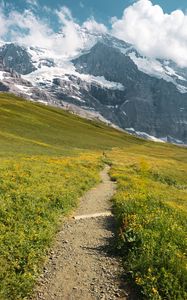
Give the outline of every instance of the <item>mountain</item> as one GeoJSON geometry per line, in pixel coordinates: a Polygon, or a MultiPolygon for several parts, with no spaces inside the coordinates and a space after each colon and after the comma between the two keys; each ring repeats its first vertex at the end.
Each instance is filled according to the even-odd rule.
{"type": "Polygon", "coordinates": [[[187,68],[182,68],[171,61],[147,58],[141,55],[134,46],[109,35],[92,35],[88,31],[81,32],[84,46],[73,55],[57,55],[48,50],[35,47],[25,47],[11,43],[6,43],[0,47],[0,90],[9,91],[28,98],[59,106],[89,118],[97,118],[109,124],[113,124],[131,133],[147,138],[155,138],[175,143],[187,143],[187,68]]]}

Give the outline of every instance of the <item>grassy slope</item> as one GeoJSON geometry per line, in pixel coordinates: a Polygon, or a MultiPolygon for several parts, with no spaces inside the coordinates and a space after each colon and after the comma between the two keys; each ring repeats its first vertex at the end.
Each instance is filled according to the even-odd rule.
{"type": "MultiPolygon", "coordinates": [[[[67,213],[77,205],[78,199],[84,192],[99,181],[98,173],[101,166],[101,158],[103,150],[110,149],[115,146],[122,146],[129,141],[127,136],[96,122],[90,122],[67,113],[61,110],[30,102],[24,100],[8,94],[0,94],[0,223],[0,299],[22,299],[31,291],[36,278],[46,250],[50,244],[57,228],[60,216],[67,213]]],[[[137,140],[137,144],[142,142],[137,140]]]]}
{"type": "MultiPolygon", "coordinates": [[[[179,296],[186,289],[181,278],[178,286],[174,279],[170,287],[164,283],[169,292],[165,292],[163,287],[156,283],[163,272],[160,267],[165,267],[159,257],[162,253],[157,250],[160,240],[155,238],[150,239],[143,221],[151,212],[154,205],[163,216],[158,227],[155,222],[154,213],[149,230],[150,236],[160,237],[164,234],[160,228],[166,225],[169,231],[170,223],[164,224],[165,220],[170,220],[165,212],[170,207],[169,213],[174,221],[181,228],[181,235],[178,240],[172,239],[171,246],[177,249],[168,255],[168,259],[178,262],[176,255],[182,256],[180,266],[184,265],[184,248],[186,244],[181,242],[186,230],[185,226],[181,227],[182,223],[186,224],[186,206],[187,150],[176,146],[147,142],[117,131],[97,122],[91,122],[72,115],[59,109],[25,101],[14,96],[0,93],[0,200],[1,204],[0,213],[0,244],[0,299],[22,299],[31,291],[39,270],[40,265],[57,227],[60,216],[76,206],[78,197],[99,180],[98,172],[102,165],[101,161],[103,150],[107,154],[113,165],[111,176],[118,181],[118,192],[114,200],[115,204],[115,212],[119,221],[120,237],[118,246],[122,249],[130,247],[123,233],[128,229],[123,226],[127,219],[129,225],[129,230],[136,236],[143,239],[135,251],[122,251],[126,262],[125,269],[131,272],[134,281],[148,299],[182,299],[177,296],[171,296],[171,291],[176,290],[179,296]],[[136,216],[137,220],[137,227],[143,230],[134,232],[134,225],[128,220],[136,216]],[[150,253],[157,253],[158,265],[153,266],[153,257],[150,253]],[[139,255],[143,247],[148,249],[144,256],[139,255]],[[150,279],[150,268],[153,273],[151,278],[155,278],[153,283],[150,279]],[[165,207],[159,204],[164,200],[165,207]],[[143,209],[139,209],[139,204],[143,205],[143,209]],[[150,257],[146,261],[145,257],[150,257]]],[[[181,266],[178,273],[172,264],[172,274],[181,274],[181,266]]],[[[168,240],[163,238],[163,250],[168,244],[168,240]]],[[[176,228],[169,236],[174,236],[179,233],[176,228]]],[[[175,275],[176,280],[179,280],[179,276],[175,275]]],[[[171,273],[166,273],[166,278],[171,273]]]]}
{"type": "Polygon", "coordinates": [[[1,140],[0,154],[4,155],[4,153],[9,154],[15,153],[20,154],[47,154],[60,155],[67,152],[70,152],[75,149],[81,149],[96,150],[109,149],[112,147],[124,146],[125,143],[132,143],[132,141],[142,144],[144,142],[128,136],[97,122],[91,122],[70,114],[62,110],[30,102],[26,102],[14,96],[4,94],[0,96],[0,142],[1,140]]]}

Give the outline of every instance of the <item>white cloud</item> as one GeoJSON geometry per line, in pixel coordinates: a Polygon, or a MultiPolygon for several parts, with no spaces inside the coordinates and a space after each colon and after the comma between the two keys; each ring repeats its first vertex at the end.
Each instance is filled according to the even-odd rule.
{"type": "Polygon", "coordinates": [[[119,38],[135,45],[142,54],[152,57],[171,59],[183,66],[187,66],[187,16],[180,10],[173,11],[171,14],[166,14],[159,5],[154,5],[148,0],[139,0],[139,1],[125,9],[123,14],[122,19],[112,18],[112,34],[119,38]]]}
{"type": "MultiPolygon", "coordinates": [[[[27,46],[37,46],[49,49],[58,55],[74,55],[79,49],[83,48],[87,45],[89,41],[83,33],[81,29],[85,29],[87,26],[93,32],[105,31],[104,25],[98,23],[93,19],[89,20],[82,25],[79,25],[73,18],[71,12],[67,7],[63,7],[57,11],[47,10],[47,14],[48,13],[55,15],[59,24],[59,34],[56,33],[49,25],[47,20],[38,18],[34,11],[29,9],[25,10],[23,13],[13,10],[6,17],[4,13],[3,7],[0,7],[0,40],[5,40],[8,33],[8,41],[17,42],[23,44],[27,46]]],[[[44,7],[45,13],[47,8],[44,7]]]]}
{"type": "Polygon", "coordinates": [[[97,23],[94,18],[92,18],[88,20],[83,23],[83,27],[90,31],[92,33],[106,33],[107,31],[107,29],[105,25],[100,23],[97,23]]]}
{"type": "Polygon", "coordinates": [[[73,23],[73,19],[72,14],[70,10],[70,9],[65,6],[64,6],[59,10],[60,11],[56,10],[56,14],[58,15],[59,19],[60,20],[62,24],[66,24],[67,22],[68,21],[72,21],[73,23]]]}
{"type": "Polygon", "coordinates": [[[63,44],[63,52],[68,55],[68,53],[74,53],[79,49],[83,47],[83,42],[80,35],[80,25],[77,24],[73,18],[70,10],[66,7],[62,7],[60,11],[56,11],[57,16],[58,16],[61,27],[61,39],[60,37],[56,40],[57,44],[57,46],[61,48],[60,45],[63,44]]]}
{"type": "MultiPolygon", "coordinates": [[[[63,50],[65,54],[72,53],[72,54],[77,52],[76,51],[85,47],[88,47],[91,42],[92,44],[92,41],[88,39],[88,37],[87,36],[83,34],[82,29],[86,29],[90,31],[89,32],[93,34],[103,33],[107,31],[107,28],[102,24],[97,23],[94,19],[95,18],[92,18],[86,21],[81,25],[78,24],[73,18],[70,10],[66,7],[62,7],[60,11],[56,11],[57,16],[58,14],[60,25],[61,23],[61,32],[63,36],[63,50]]],[[[58,44],[62,42],[59,38],[58,43],[58,44]]]]}
{"type": "Polygon", "coordinates": [[[12,11],[9,15],[7,21],[9,24],[9,35],[12,41],[13,41],[27,45],[31,46],[32,45],[49,48],[52,46],[52,42],[51,37],[52,37],[54,33],[53,32],[45,22],[40,20],[34,15],[32,11],[26,9],[24,13],[20,13],[16,11],[12,11]]]}
{"type": "Polygon", "coordinates": [[[26,0],[26,3],[31,6],[38,6],[38,4],[37,0],[26,0]]]}

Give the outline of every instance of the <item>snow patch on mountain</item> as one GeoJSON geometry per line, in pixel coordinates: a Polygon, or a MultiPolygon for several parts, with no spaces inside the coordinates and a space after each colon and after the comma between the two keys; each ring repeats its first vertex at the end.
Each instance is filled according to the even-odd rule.
{"type": "Polygon", "coordinates": [[[179,84],[177,86],[178,90],[182,93],[187,93],[187,87],[183,86],[179,84]]]}
{"type": "MultiPolygon", "coordinates": [[[[21,76],[25,79],[31,81],[33,85],[37,86],[41,86],[42,84],[46,85],[50,85],[53,83],[53,79],[55,78],[59,78],[65,82],[70,81],[69,76],[70,75],[72,75],[78,78],[79,78],[89,84],[94,84],[107,89],[118,90],[124,90],[124,86],[120,83],[109,81],[104,78],[104,76],[96,76],[84,74],[81,74],[77,72],[74,65],[68,60],[57,59],[54,63],[54,66],[41,65],[37,70],[27,75],[21,76]]],[[[38,64],[38,58],[35,54],[35,59],[36,59],[35,63],[38,64]]],[[[40,62],[41,60],[41,52],[39,52],[40,62]]]]}
{"type": "MultiPolygon", "coordinates": [[[[148,134],[144,132],[138,131],[137,131],[133,128],[126,128],[125,130],[130,134],[137,136],[141,138],[155,142],[166,143],[171,143],[173,144],[186,146],[186,144],[184,144],[184,142],[178,139],[174,138],[170,136],[162,137],[158,138],[154,136],[148,134]]],[[[185,123],[186,125],[187,123],[187,122],[185,123]]]]}
{"type": "Polygon", "coordinates": [[[27,93],[27,95],[31,95],[31,93],[29,93],[30,89],[30,87],[24,86],[19,84],[15,84],[15,87],[19,89],[21,91],[25,93],[27,93]]]}
{"type": "Polygon", "coordinates": [[[161,63],[155,59],[151,59],[143,57],[137,57],[135,52],[131,52],[133,53],[129,53],[129,56],[137,66],[139,70],[149,75],[150,75],[165,79],[167,81],[169,81],[174,80],[168,75],[167,75],[161,63]]]}
{"type": "Polygon", "coordinates": [[[175,72],[171,67],[167,66],[165,66],[165,68],[167,72],[168,75],[174,76],[180,80],[183,81],[187,81],[186,79],[175,72]]]}
{"type": "Polygon", "coordinates": [[[137,56],[135,52],[132,52],[128,54],[129,56],[137,66],[139,70],[151,76],[161,79],[161,78],[176,85],[178,89],[181,93],[186,93],[187,91],[187,87],[182,85],[183,84],[179,84],[176,80],[177,79],[181,81],[187,82],[187,80],[182,76],[178,74],[177,73],[177,72],[167,65],[167,62],[165,62],[166,65],[162,64],[159,60],[145,57],[137,56]]]}
{"type": "Polygon", "coordinates": [[[137,136],[141,138],[143,138],[151,141],[164,143],[166,141],[163,139],[157,138],[144,132],[138,131],[137,131],[133,128],[125,128],[125,130],[129,133],[137,136]]]}
{"type": "Polygon", "coordinates": [[[0,80],[3,80],[4,78],[4,74],[5,72],[4,71],[0,71],[0,80]]]}

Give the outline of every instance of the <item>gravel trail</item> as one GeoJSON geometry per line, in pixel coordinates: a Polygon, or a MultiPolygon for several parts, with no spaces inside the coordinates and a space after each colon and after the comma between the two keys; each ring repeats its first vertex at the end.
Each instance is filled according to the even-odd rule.
{"type": "Polygon", "coordinates": [[[32,300],[95,300],[132,299],[128,294],[127,289],[122,286],[121,274],[123,274],[123,269],[120,260],[111,254],[111,248],[114,236],[114,217],[110,214],[111,208],[111,204],[110,200],[115,192],[115,183],[111,182],[108,174],[109,168],[107,165],[101,173],[102,182],[94,188],[87,192],[82,198],[78,209],[73,217],[67,220],[58,234],[55,244],[48,261],[40,278],[32,300]],[[91,218],[90,214],[97,214],[91,218]]]}

